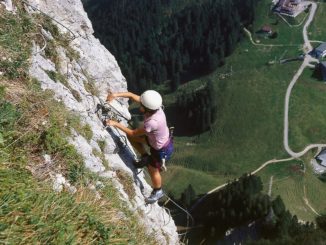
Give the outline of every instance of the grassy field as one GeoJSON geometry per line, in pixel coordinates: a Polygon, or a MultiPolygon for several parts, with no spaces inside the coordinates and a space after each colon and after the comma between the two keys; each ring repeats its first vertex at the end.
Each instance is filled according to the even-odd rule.
{"type": "Polygon", "coordinates": [[[176,197],[180,196],[181,193],[187,188],[190,182],[197,195],[198,194],[204,193],[208,190],[226,182],[227,178],[223,175],[219,176],[214,176],[207,172],[194,170],[192,169],[186,168],[179,166],[172,166],[168,168],[168,172],[162,174],[164,179],[165,184],[165,188],[169,190],[173,190],[171,193],[176,197]],[[177,183],[176,184],[175,179],[178,179],[177,183]]]}
{"type": "Polygon", "coordinates": [[[318,7],[315,18],[311,25],[309,29],[309,38],[312,40],[326,41],[326,35],[325,37],[326,29],[326,19],[324,15],[324,14],[326,10],[326,2],[318,2],[318,7]]]}
{"type": "Polygon", "coordinates": [[[305,174],[304,182],[306,190],[306,196],[309,201],[310,205],[320,214],[325,214],[326,212],[326,197],[325,186],[326,184],[317,178],[316,177],[312,171],[311,166],[307,164],[307,170],[305,174]]]}
{"type": "Polygon", "coordinates": [[[310,69],[306,69],[295,86],[292,93],[290,102],[289,125],[290,130],[289,133],[289,143],[294,151],[300,151],[309,143],[326,143],[326,129],[325,125],[326,117],[326,113],[325,109],[326,99],[325,95],[326,89],[325,83],[317,80],[312,75],[313,71],[310,69]]]}
{"type": "MultiPolygon", "coordinates": [[[[279,59],[296,57],[302,53],[302,26],[291,28],[281,20],[269,14],[269,7],[270,1],[265,0],[260,2],[257,20],[251,28],[252,33],[258,30],[266,23],[279,33],[277,39],[260,39],[259,43],[274,44],[284,44],[284,47],[272,47],[254,46],[247,37],[241,42],[231,56],[226,59],[226,65],[207,77],[212,79],[217,90],[218,110],[218,119],[210,131],[194,137],[176,137],[176,152],[170,165],[178,167],[178,171],[184,171],[177,174],[172,171],[165,176],[166,182],[174,181],[165,185],[168,190],[177,186],[195,185],[198,190],[208,187],[214,183],[211,176],[216,176],[216,184],[239,177],[243,172],[251,172],[263,163],[271,159],[287,158],[288,155],[283,148],[283,125],[285,93],[288,85],[302,62],[296,61],[284,64],[278,64],[279,59]],[[202,175],[197,171],[203,171],[202,175]]],[[[290,134],[289,139],[291,147],[296,151],[311,143],[325,142],[325,134],[324,123],[326,114],[322,109],[326,101],[324,84],[313,78],[311,70],[305,70],[298,83],[294,88],[290,101],[290,134]]],[[[298,207],[289,207],[291,211],[297,213],[301,219],[313,220],[314,214],[306,214],[300,209],[304,209],[303,199],[299,197],[303,191],[303,179],[299,175],[279,181],[280,195],[282,190],[283,194],[297,192],[287,203],[292,203],[298,207]]],[[[304,182],[319,181],[311,174],[306,174],[304,182]]],[[[318,188],[325,190],[325,185],[321,182],[318,188]]],[[[279,165],[275,165],[275,171],[282,172],[282,168],[278,169],[279,165]]],[[[254,34],[253,39],[257,41],[258,37],[254,34]]],[[[312,203],[319,202],[312,199],[312,203]]]]}
{"type": "Polygon", "coordinates": [[[315,220],[316,214],[305,204],[304,197],[308,199],[309,203],[317,212],[321,214],[326,212],[326,204],[325,200],[326,196],[325,189],[325,184],[316,177],[312,171],[310,163],[311,153],[310,156],[305,157],[302,161],[292,161],[274,164],[270,165],[260,172],[258,174],[262,179],[264,186],[264,191],[268,194],[269,185],[271,176],[273,176],[273,182],[272,186],[271,197],[274,198],[278,195],[281,196],[287,208],[292,213],[297,215],[299,219],[310,221],[315,220]],[[304,194],[304,187],[306,192],[304,194]]]}
{"type": "Polygon", "coordinates": [[[273,175],[273,182],[271,192],[271,197],[274,198],[278,195],[281,196],[287,208],[292,214],[297,214],[300,219],[312,221],[316,215],[305,205],[303,197],[304,195],[303,187],[305,178],[302,169],[302,161],[291,161],[287,162],[277,163],[270,165],[256,175],[261,176],[264,186],[264,191],[268,194],[270,179],[273,175]]]}
{"type": "MultiPolygon", "coordinates": [[[[277,32],[278,35],[276,39],[269,39],[261,38],[257,35],[253,35],[253,40],[259,40],[260,43],[269,44],[275,44],[294,45],[296,44],[301,45],[303,42],[302,30],[302,26],[295,27],[291,27],[286,23],[279,17],[270,11],[271,1],[264,0],[259,3],[256,19],[252,27],[252,32],[253,34],[259,30],[260,30],[262,26],[267,25],[271,27],[273,32],[277,32]]],[[[287,18],[291,25],[295,25],[301,22],[301,20],[307,15],[303,11],[297,18],[297,20],[293,21],[287,18]]]]}
{"type": "Polygon", "coordinates": [[[276,47],[272,48],[260,48],[252,49],[252,45],[245,40],[227,61],[233,72],[230,77],[223,79],[218,78],[223,71],[212,75],[218,91],[217,97],[219,106],[218,119],[211,131],[193,138],[177,138],[175,162],[182,165],[200,170],[215,171],[219,173],[235,175],[250,171],[262,163],[276,156],[284,156],[282,145],[283,107],[285,92],[289,81],[300,63],[268,66],[267,62],[282,54],[283,48],[276,47]]]}

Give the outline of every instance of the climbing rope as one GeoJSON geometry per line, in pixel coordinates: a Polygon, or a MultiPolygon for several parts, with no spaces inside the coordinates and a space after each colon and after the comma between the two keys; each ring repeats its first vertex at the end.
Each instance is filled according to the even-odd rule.
{"type": "Polygon", "coordinates": [[[39,50],[31,54],[33,55],[33,56],[39,53],[40,53],[45,50],[47,46],[47,42],[43,34],[39,33],[32,33],[35,35],[40,35],[42,38],[44,43],[43,47],[39,50]]]}
{"type": "MultiPolygon", "coordinates": [[[[194,220],[191,214],[185,209],[178,204],[165,193],[164,192],[164,196],[168,199],[167,200],[163,205],[163,209],[167,208],[165,206],[167,203],[171,201],[176,207],[185,213],[187,217],[187,221],[186,226],[188,227],[192,227],[194,224],[194,220]],[[191,223],[190,225],[190,221],[191,219],[191,223]]],[[[179,236],[185,236],[188,232],[187,230],[186,232],[179,234],[179,236]]],[[[145,171],[144,171],[146,176],[150,178],[149,174],[145,171]]],[[[169,210],[169,212],[171,218],[171,214],[169,210]]],[[[167,225],[169,223],[168,221],[167,225]]]]}
{"type": "Polygon", "coordinates": [[[165,226],[169,224],[171,220],[171,213],[169,209],[164,206],[162,206],[163,210],[167,213],[168,213],[169,220],[167,221],[169,222],[165,222],[165,216],[163,212],[162,213],[162,217],[164,222],[163,226],[165,226]]]}
{"type": "MultiPolygon", "coordinates": [[[[194,224],[194,220],[192,216],[189,212],[174,201],[166,194],[164,192],[164,194],[174,205],[185,213],[186,213],[187,217],[187,227],[192,227],[194,224]],[[190,222],[189,222],[191,219],[191,225],[189,224],[190,222]]],[[[179,236],[183,236],[187,234],[189,232],[187,231],[181,234],[179,234],[179,236]]]]}

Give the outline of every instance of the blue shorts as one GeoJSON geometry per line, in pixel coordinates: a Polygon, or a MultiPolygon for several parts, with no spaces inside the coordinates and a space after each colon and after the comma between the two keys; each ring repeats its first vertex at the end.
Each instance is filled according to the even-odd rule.
{"type": "Polygon", "coordinates": [[[165,161],[168,161],[171,157],[174,150],[173,139],[171,138],[170,137],[168,141],[161,149],[157,150],[150,146],[151,160],[150,165],[160,170],[161,170],[162,164],[162,159],[165,159],[165,161]]]}

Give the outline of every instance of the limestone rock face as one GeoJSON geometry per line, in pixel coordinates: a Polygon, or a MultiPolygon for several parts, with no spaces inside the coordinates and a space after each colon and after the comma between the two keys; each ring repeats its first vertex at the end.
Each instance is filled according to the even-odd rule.
{"type": "Polygon", "coordinates": [[[11,0],[1,0],[0,3],[4,5],[7,11],[9,11],[15,13],[15,9],[13,5],[11,0]]]}
{"type": "MultiPolygon", "coordinates": [[[[153,232],[158,244],[178,244],[178,236],[173,219],[166,213],[164,209],[155,204],[150,207],[145,207],[143,193],[148,195],[151,189],[144,179],[144,173],[137,175],[132,165],[132,161],[136,156],[123,133],[115,129],[105,129],[96,112],[97,105],[105,99],[108,91],[119,92],[127,90],[127,84],[115,59],[107,49],[93,35],[94,31],[80,0],[28,0],[26,6],[30,13],[41,13],[53,17],[53,24],[57,25],[61,33],[69,38],[69,47],[56,45],[56,51],[59,57],[59,62],[55,64],[44,54],[44,48],[35,45],[31,59],[30,76],[40,81],[42,89],[52,90],[56,99],[62,101],[69,110],[80,115],[83,125],[88,124],[92,132],[91,139],[87,139],[72,128],[72,135],[69,140],[83,157],[85,165],[89,170],[97,173],[103,177],[112,179],[122,198],[128,203],[131,210],[139,211],[140,220],[147,228],[149,232],[153,232]],[[124,191],[115,171],[125,171],[134,181],[135,197],[131,200],[124,191]],[[64,78],[64,82],[57,81],[48,74],[52,73],[60,73],[64,78]],[[71,56],[71,50],[77,53],[78,57],[71,56]],[[101,152],[104,159],[99,156],[93,152],[101,152]],[[107,160],[109,166],[105,166],[103,159],[107,160]],[[104,147],[100,142],[105,142],[104,147]]],[[[128,104],[124,98],[112,104],[125,118],[129,119],[128,104]]],[[[53,35],[45,30],[41,30],[45,41],[49,42],[53,39],[53,35]]]]}

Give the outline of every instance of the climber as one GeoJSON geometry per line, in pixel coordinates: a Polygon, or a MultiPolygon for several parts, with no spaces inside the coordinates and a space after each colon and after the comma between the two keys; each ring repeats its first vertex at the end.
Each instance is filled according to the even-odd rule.
{"type": "Polygon", "coordinates": [[[130,142],[141,156],[140,161],[135,161],[134,164],[136,168],[140,168],[147,166],[151,178],[153,190],[150,196],[146,200],[147,203],[153,203],[162,198],[164,194],[162,188],[162,180],[160,172],[162,169],[162,163],[170,159],[173,151],[173,142],[168,130],[165,113],[162,108],[162,98],[160,94],[153,90],[147,90],[139,96],[131,92],[109,93],[106,100],[109,102],[118,97],[128,98],[140,104],[140,111],[144,116],[144,123],[143,127],[132,129],[126,127],[120,123],[113,120],[107,120],[105,125],[113,126],[125,132],[130,142]],[[144,145],[148,145],[150,149],[150,156],[148,153],[144,145]]]}

